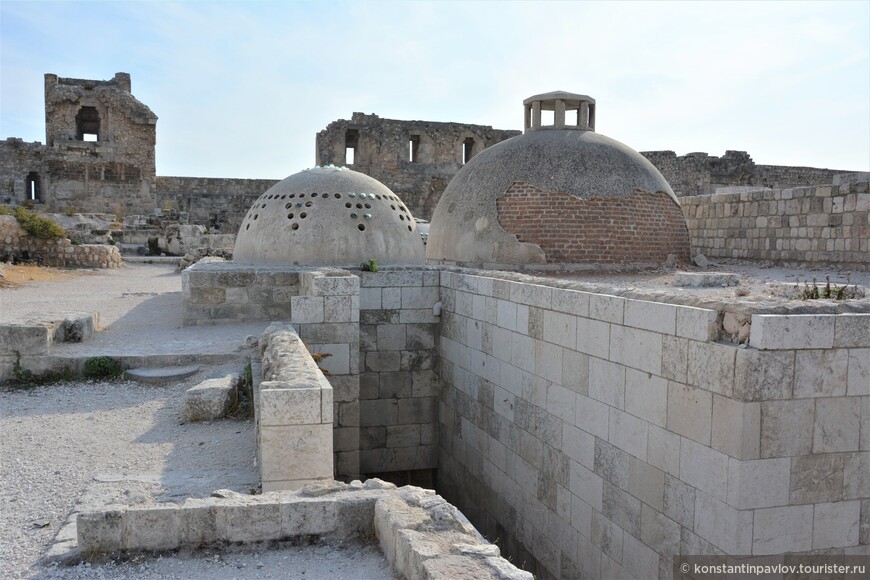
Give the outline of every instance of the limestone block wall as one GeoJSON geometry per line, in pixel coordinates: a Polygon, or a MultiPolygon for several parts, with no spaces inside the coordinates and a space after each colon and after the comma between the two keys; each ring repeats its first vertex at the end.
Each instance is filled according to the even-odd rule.
{"type": "Polygon", "coordinates": [[[442,493],[455,504],[490,538],[498,538],[515,562],[543,577],[671,578],[673,555],[803,553],[823,550],[846,555],[867,554],[870,539],[870,393],[870,315],[753,316],[750,347],[716,343],[717,311],[616,297],[489,277],[468,270],[441,273],[442,297],[439,485],[442,493]]]}
{"type": "Polygon", "coordinates": [[[13,216],[0,215],[0,258],[37,259],[47,266],[77,268],[120,268],[123,262],[119,249],[111,245],[89,244],[74,245],[66,238],[48,241],[33,237],[23,230],[13,216]]]}
{"type": "Polygon", "coordinates": [[[292,323],[310,352],[330,355],[319,364],[328,374],[328,379],[333,388],[333,447],[335,455],[335,478],[359,477],[359,369],[360,365],[359,308],[359,278],[344,270],[318,270],[310,268],[248,265],[229,262],[196,263],[182,272],[183,320],[185,325],[236,322],[248,320],[271,320],[292,323]]]}
{"type": "Polygon", "coordinates": [[[360,304],[360,472],[366,474],[437,468],[438,459],[436,446],[438,379],[437,374],[439,317],[433,313],[433,307],[440,299],[440,278],[437,269],[408,269],[361,273],[360,304]]]}
{"type": "Polygon", "coordinates": [[[737,258],[809,265],[834,264],[844,267],[870,268],[870,190],[865,179],[861,182],[789,189],[683,197],[681,202],[689,232],[693,254],[698,252],[713,258],[737,258]]]}
{"type": "Polygon", "coordinates": [[[263,491],[294,490],[313,482],[333,479],[333,389],[290,324],[273,323],[260,338],[261,376],[254,386],[254,402],[257,442],[258,464],[263,491]]]}
{"type": "Polygon", "coordinates": [[[247,179],[158,176],[156,180],[156,196],[161,207],[171,207],[183,212],[187,212],[191,223],[205,225],[224,234],[236,234],[245,215],[255,200],[279,180],[269,179],[247,179]]]}

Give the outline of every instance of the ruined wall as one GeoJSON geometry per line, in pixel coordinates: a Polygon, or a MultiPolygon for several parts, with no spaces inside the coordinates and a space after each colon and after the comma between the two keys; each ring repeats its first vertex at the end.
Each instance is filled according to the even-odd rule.
{"type": "Polygon", "coordinates": [[[4,141],[0,141],[0,203],[7,204],[19,204],[29,200],[38,203],[42,201],[50,180],[46,158],[46,148],[39,142],[27,143],[18,138],[9,138],[4,141]],[[36,183],[34,188],[30,184],[34,179],[36,183]]]}
{"type": "Polygon", "coordinates": [[[584,200],[565,193],[544,192],[528,183],[513,183],[497,201],[499,224],[523,243],[534,243],[541,247],[549,264],[663,264],[670,253],[683,260],[689,259],[689,242],[683,215],[678,205],[664,192],[653,193],[638,191],[621,199],[599,198],[584,200]]]}
{"type": "Polygon", "coordinates": [[[420,121],[399,121],[355,112],[350,120],[338,120],[331,123],[316,136],[316,164],[347,166],[381,181],[406,203],[415,217],[430,219],[436,205],[448,183],[467,159],[494,144],[520,134],[520,131],[500,130],[488,126],[420,121]],[[348,147],[353,149],[353,164],[347,157],[348,147]]]}
{"type": "Polygon", "coordinates": [[[693,255],[699,252],[708,257],[721,258],[735,258],[815,266],[827,264],[865,269],[870,267],[870,185],[866,180],[854,183],[776,190],[767,190],[686,197],[680,199],[689,231],[693,255]]]}
{"type": "Polygon", "coordinates": [[[35,238],[22,229],[13,216],[0,215],[0,261],[14,258],[19,259],[32,259],[40,261],[47,266],[77,268],[120,268],[123,263],[119,249],[113,245],[85,244],[75,245],[68,239],[46,240],[35,238]]]}
{"type": "Polygon", "coordinates": [[[691,153],[679,157],[672,151],[649,151],[640,153],[655,165],[678,195],[714,194],[717,187],[751,185],[779,188],[825,184],[831,184],[835,175],[846,171],[815,168],[765,165],[756,165],[747,152],[729,150],[721,157],[711,156],[706,153],[691,153]]]}
{"type": "Polygon", "coordinates": [[[870,522],[870,315],[753,315],[749,348],[715,342],[717,311],[602,295],[546,285],[546,281],[498,279],[473,271],[442,272],[440,452],[439,492],[460,508],[488,538],[496,538],[515,563],[543,578],[671,578],[674,555],[730,554],[760,555],[827,550],[846,555],[866,554],[870,539],[858,522],[870,522]]]}
{"type": "Polygon", "coordinates": [[[246,179],[158,176],[156,182],[158,206],[162,208],[170,207],[188,213],[190,223],[201,224],[225,233],[236,233],[245,215],[255,200],[279,181],[267,179],[246,179]]]}

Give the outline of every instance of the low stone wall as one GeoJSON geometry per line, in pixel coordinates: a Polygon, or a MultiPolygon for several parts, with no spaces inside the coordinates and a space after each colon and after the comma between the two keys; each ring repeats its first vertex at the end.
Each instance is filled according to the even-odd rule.
{"type": "Polygon", "coordinates": [[[853,183],[778,190],[765,190],[680,198],[689,232],[693,255],[699,253],[711,258],[734,258],[823,267],[828,266],[865,269],[870,268],[870,187],[866,180],[853,183]]]}
{"type": "Polygon", "coordinates": [[[40,260],[44,265],[56,267],[83,268],[119,268],[123,263],[119,249],[111,245],[83,244],[74,246],[69,239],[63,238],[49,241],[35,238],[22,229],[13,216],[0,215],[0,257],[23,259],[26,258],[40,260]]]}
{"type": "Polygon", "coordinates": [[[333,389],[290,324],[275,323],[268,328],[260,340],[261,378],[254,383],[254,402],[259,472],[263,491],[294,490],[314,481],[333,479],[333,389]]]}
{"type": "Polygon", "coordinates": [[[465,513],[487,537],[497,538],[516,563],[544,578],[612,577],[671,578],[674,555],[763,555],[831,550],[842,555],[867,555],[870,541],[870,489],[870,314],[801,315],[753,314],[749,347],[718,343],[718,311],[557,288],[559,281],[498,279],[475,271],[442,272],[441,378],[439,490],[465,513]]]}
{"type": "Polygon", "coordinates": [[[106,554],[167,551],[181,548],[194,549],[240,543],[245,544],[317,537],[343,539],[347,538],[376,539],[385,557],[400,578],[423,578],[452,580],[460,570],[468,578],[500,580],[531,580],[531,574],[521,571],[499,555],[499,549],[482,538],[460,512],[432,491],[408,486],[396,489],[394,485],[374,479],[362,484],[358,480],[349,485],[333,482],[308,486],[297,492],[276,492],[255,496],[234,495],[229,498],[186,499],[183,504],[160,504],[80,513],[77,520],[78,552],[90,558],[106,554]]]}

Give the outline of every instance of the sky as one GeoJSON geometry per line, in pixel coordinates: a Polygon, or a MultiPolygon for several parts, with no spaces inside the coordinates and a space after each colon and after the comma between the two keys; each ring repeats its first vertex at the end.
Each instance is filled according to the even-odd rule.
{"type": "Polygon", "coordinates": [[[336,119],[349,119],[355,110],[387,118],[483,124],[502,129],[522,129],[523,98],[555,89],[584,94],[596,98],[596,130],[641,151],[672,150],[679,155],[700,151],[721,157],[727,149],[748,151],[756,163],[870,171],[870,0],[839,2],[449,2],[328,2],[193,2],[112,1],[58,2],[0,0],[0,136],[45,142],[43,75],[51,72],[63,77],[106,79],[121,71],[132,74],[132,93],[157,114],[157,175],[280,179],[315,164],[315,134],[336,119]]]}

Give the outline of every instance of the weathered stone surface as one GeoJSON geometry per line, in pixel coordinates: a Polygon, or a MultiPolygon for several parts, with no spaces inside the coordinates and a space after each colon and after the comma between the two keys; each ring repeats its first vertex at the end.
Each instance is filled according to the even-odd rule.
{"type": "Polygon", "coordinates": [[[186,421],[209,421],[221,418],[225,415],[235,396],[235,389],[239,382],[239,374],[230,374],[223,377],[208,379],[187,390],[184,402],[184,417],[186,421]]]}

